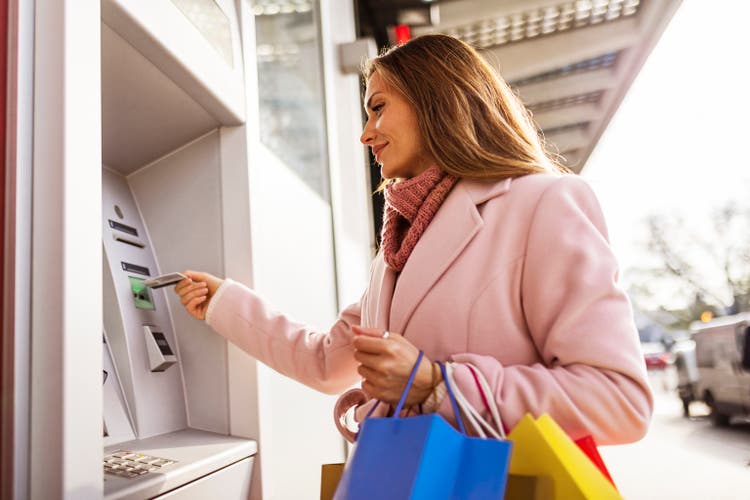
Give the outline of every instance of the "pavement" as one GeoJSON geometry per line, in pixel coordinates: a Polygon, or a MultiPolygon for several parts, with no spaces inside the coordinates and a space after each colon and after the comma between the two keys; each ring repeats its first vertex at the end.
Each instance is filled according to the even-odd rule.
{"type": "Polygon", "coordinates": [[[734,421],[729,428],[715,428],[708,417],[709,409],[699,401],[691,403],[691,418],[683,417],[681,403],[674,389],[674,375],[671,371],[650,372],[650,378],[655,395],[655,410],[647,436],[641,441],[629,445],[600,447],[600,452],[621,494],[628,500],[666,499],[705,500],[750,500],[750,421],[734,421]]]}

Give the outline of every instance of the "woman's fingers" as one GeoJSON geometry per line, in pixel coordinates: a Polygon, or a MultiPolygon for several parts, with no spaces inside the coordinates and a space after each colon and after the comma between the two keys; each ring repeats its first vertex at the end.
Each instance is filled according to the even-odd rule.
{"type": "Polygon", "coordinates": [[[360,376],[362,376],[365,380],[369,380],[373,385],[379,386],[384,385],[380,382],[386,377],[381,372],[377,370],[364,365],[360,365],[357,370],[360,376]]]}
{"type": "Polygon", "coordinates": [[[361,366],[365,366],[369,369],[374,370],[382,374],[394,374],[398,369],[398,365],[392,357],[379,354],[373,354],[360,351],[355,351],[354,358],[359,362],[361,366]]]}
{"type": "Polygon", "coordinates": [[[374,399],[382,400],[384,399],[380,391],[377,387],[373,385],[371,381],[367,379],[364,379],[361,385],[363,391],[369,396],[374,399]]]}
{"type": "Polygon", "coordinates": [[[205,315],[205,309],[204,304],[208,297],[204,296],[195,297],[186,304],[185,305],[186,310],[197,319],[204,319],[205,315]]]}
{"type": "Polygon", "coordinates": [[[185,278],[176,284],[174,291],[179,295],[181,291],[193,284],[193,280],[190,278],[185,278]]]}
{"type": "Polygon", "coordinates": [[[196,284],[200,284],[207,285],[208,280],[213,277],[206,273],[188,270],[182,272],[186,277],[186,278],[177,283],[175,287],[175,292],[179,294],[184,291],[188,288],[196,284]]]}
{"type": "Polygon", "coordinates": [[[209,291],[209,295],[212,296],[215,292],[222,284],[223,280],[209,273],[204,272],[200,272],[189,270],[182,272],[190,279],[194,282],[203,282],[207,284],[209,291]]]}
{"type": "Polygon", "coordinates": [[[204,288],[199,288],[193,289],[181,295],[180,298],[182,304],[185,305],[191,300],[196,297],[203,296],[208,296],[208,292],[207,288],[203,287],[204,288]]]}
{"type": "Polygon", "coordinates": [[[365,351],[355,350],[354,357],[360,364],[362,364],[373,367],[378,363],[378,360],[382,359],[382,356],[374,353],[370,353],[365,351]]]}
{"type": "Polygon", "coordinates": [[[372,337],[358,336],[353,338],[353,345],[356,350],[360,352],[364,352],[374,354],[379,354],[385,352],[388,348],[387,341],[379,337],[372,337]]]}
{"type": "MultiPolygon", "coordinates": [[[[358,372],[363,378],[362,389],[372,397],[393,404],[398,401],[405,387],[419,353],[419,349],[398,333],[390,333],[385,338],[383,329],[363,328],[354,325],[352,329],[355,334],[353,340],[355,360],[359,362],[358,372]]],[[[408,404],[422,403],[432,391],[432,363],[424,356],[417,372],[416,377],[406,400],[408,404]]]]}
{"type": "Polygon", "coordinates": [[[193,312],[198,308],[200,304],[204,302],[208,298],[205,296],[200,296],[194,298],[185,304],[186,308],[189,312],[193,312]]]}
{"type": "Polygon", "coordinates": [[[189,279],[193,281],[207,281],[208,273],[190,270],[186,270],[182,273],[189,279]]]}
{"type": "Polygon", "coordinates": [[[357,325],[353,325],[352,328],[355,333],[359,335],[370,337],[378,337],[382,338],[385,330],[378,328],[365,328],[357,325]]]}
{"type": "Polygon", "coordinates": [[[197,297],[204,296],[208,296],[208,288],[204,285],[191,288],[181,294],[181,301],[184,306],[193,299],[197,297]]]}
{"type": "Polygon", "coordinates": [[[207,284],[204,282],[196,282],[190,281],[181,287],[180,284],[185,283],[186,280],[182,280],[175,288],[175,292],[179,295],[183,295],[189,292],[194,289],[201,287],[207,287],[207,284]]]}
{"type": "Polygon", "coordinates": [[[380,329],[365,329],[355,326],[352,327],[355,334],[353,341],[353,345],[356,350],[373,353],[378,353],[391,352],[402,344],[404,340],[402,336],[396,333],[388,332],[388,336],[384,337],[384,330],[380,329]]]}
{"type": "Polygon", "coordinates": [[[202,281],[194,281],[187,279],[179,282],[175,287],[175,291],[179,296],[183,296],[187,293],[198,288],[207,288],[208,286],[206,282],[202,281]]]}
{"type": "Polygon", "coordinates": [[[182,271],[186,278],[177,283],[174,289],[175,293],[180,297],[180,301],[186,309],[188,313],[198,319],[204,319],[210,300],[224,281],[208,273],[188,270],[182,271]]]}

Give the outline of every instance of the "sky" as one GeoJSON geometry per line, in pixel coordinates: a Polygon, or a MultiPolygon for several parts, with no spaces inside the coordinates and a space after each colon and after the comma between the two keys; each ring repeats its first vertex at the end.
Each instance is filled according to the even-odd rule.
{"type": "Polygon", "coordinates": [[[644,260],[642,244],[644,237],[643,220],[647,215],[656,213],[679,214],[694,228],[710,223],[708,215],[712,209],[731,199],[750,200],[750,160],[746,152],[750,139],[750,72],[747,67],[750,47],[750,2],[737,0],[684,0],[644,65],[589,159],[581,175],[589,181],[601,202],[608,225],[612,247],[627,277],[628,269],[641,266],[644,260]]]}

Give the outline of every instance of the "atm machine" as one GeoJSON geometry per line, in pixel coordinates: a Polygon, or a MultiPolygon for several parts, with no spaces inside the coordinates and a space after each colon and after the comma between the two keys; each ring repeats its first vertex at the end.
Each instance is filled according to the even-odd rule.
{"type": "MultiPolygon", "coordinates": [[[[367,281],[372,241],[365,151],[358,142],[361,127],[358,77],[338,69],[338,44],[354,40],[353,2],[291,1],[303,15],[292,22],[275,16],[279,2],[264,0],[11,0],[9,153],[14,193],[11,223],[12,274],[6,274],[6,331],[13,331],[12,362],[13,409],[3,408],[2,493],[10,498],[132,499],[151,498],[317,498],[321,464],[344,461],[346,448],[331,419],[335,395],[320,395],[262,365],[185,312],[171,288],[146,287],[147,278],[190,268],[229,277],[252,286],[281,310],[322,330],[335,321],[338,309],[358,299],[367,281]],[[276,116],[261,121],[259,80],[260,50],[255,47],[258,21],[288,49],[287,28],[304,37],[317,36],[321,43],[303,62],[302,78],[318,67],[317,93],[306,97],[325,113],[316,126],[322,193],[311,188],[264,139],[263,130],[276,116]],[[315,283],[314,293],[299,283],[315,283]]],[[[284,79],[289,88],[274,88],[283,100],[301,81],[284,79]]]]}
{"type": "MultiPolygon", "coordinates": [[[[192,266],[220,274],[225,240],[218,229],[231,230],[221,218],[221,204],[234,197],[245,205],[244,224],[249,220],[247,158],[241,139],[245,137],[245,96],[239,12],[232,2],[158,2],[106,1],[101,4],[101,71],[102,141],[101,202],[102,272],[102,439],[103,495],[104,499],[183,498],[249,498],[258,440],[232,434],[230,427],[227,342],[185,314],[170,287],[150,288],[144,282],[160,274],[192,266]],[[221,178],[234,176],[233,183],[222,187],[221,178]]],[[[252,371],[253,361],[244,360],[252,371]]]]}

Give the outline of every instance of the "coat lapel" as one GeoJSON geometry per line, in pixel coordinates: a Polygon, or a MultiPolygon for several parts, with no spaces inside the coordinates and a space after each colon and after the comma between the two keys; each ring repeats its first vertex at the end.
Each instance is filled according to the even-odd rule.
{"type": "Polygon", "coordinates": [[[440,208],[415,247],[399,277],[393,292],[390,314],[389,328],[394,332],[403,333],[414,311],[434,284],[449,267],[482,227],[483,221],[475,205],[508,191],[511,179],[507,180],[495,183],[461,180],[453,189],[440,208]]]}
{"type": "Polygon", "coordinates": [[[382,254],[379,252],[375,259],[373,269],[373,275],[370,290],[377,291],[378,294],[368,299],[366,321],[362,326],[369,327],[379,327],[385,329],[390,329],[390,313],[394,289],[397,277],[396,272],[385,264],[382,254]]]}

